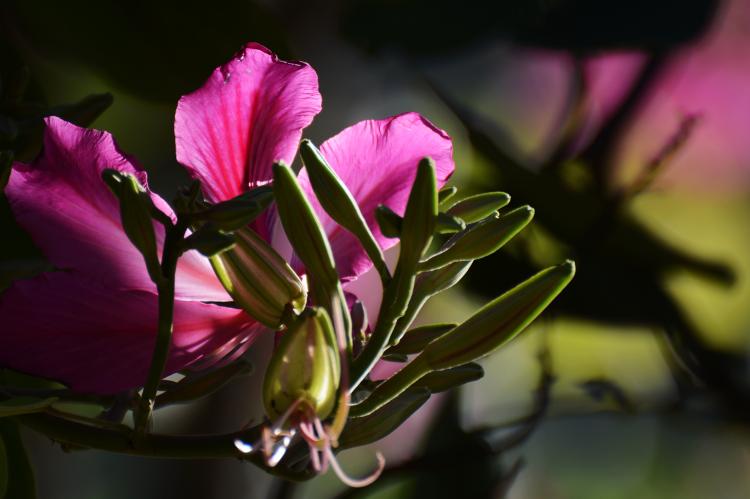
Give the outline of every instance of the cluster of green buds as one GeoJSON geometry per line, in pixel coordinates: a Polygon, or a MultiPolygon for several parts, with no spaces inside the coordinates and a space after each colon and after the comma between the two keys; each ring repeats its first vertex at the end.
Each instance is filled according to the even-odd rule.
{"type": "MultiPolygon", "coordinates": [[[[457,200],[455,186],[438,191],[434,162],[428,157],[419,162],[403,217],[380,205],[374,215],[384,236],[400,240],[398,260],[391,270],[354,197],[310,140],[302,141],[301,155],[319,204],[335,222],[355,236],[370,259],[382,285],[382,302],[375,321],[369,327],[361,303],[348,307],[330,243],[311,204],[290,167],[280,163],[273,166],[273,182],[216,205],[202,199],[198,183],[182,191],[175,202],[178,221],[163,220],[164,227],[177,227],[177,254],[193,248],[206,255],[234,303],[260,323],[281,335],[264,377],[263,404],[267,418],[256,441],[234,440],[240,453],[261,453],[265,466],[312,470],[317,475],[332,467],[344,482],[357,487],[373,482],[385,466],[380,454],[376,471],[360,480],[345,475],[335,456],[339,450],[372,443],[396,429],[433,394],[482,378],[484,370],[476,363],[521,333],[572,280],[576,266],[570,261],[548,268],[494,299],[461,324],[432,324],[414,328],[412,324],[429,298],[459,283],[474,261],[498,251],[533,219],[534,211],[529,205],[510,209],[510,196],[501,192],[482,193],[457,200]],[[274,202],[287,237],[306,272],[303,277],[265,240],[252,229],[252,222],[274,202]],[[391,378],[378,382],[370,378],[374,366],[383,359],[400,362],[405,365],[391,378]]],[[[123,228],[141,253],[157,286],[165,276],[165,258],[157,259],[152,220],[162,218],[135,177],[108,170],[103,177],[121,201],[123,228]]],[[[143,393],[155,401],[156,384],[143,393]]],[[[158,382],[158,365],[149,380],[158,382]]]]}

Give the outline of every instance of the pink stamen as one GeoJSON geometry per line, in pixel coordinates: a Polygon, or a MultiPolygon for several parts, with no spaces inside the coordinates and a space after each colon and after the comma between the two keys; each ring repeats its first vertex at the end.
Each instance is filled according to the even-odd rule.
{"type": "Polygon", "coordinates": [[[385,460],[382,454],[378,452],[375,454],[378,461],[378,466],[370,475],[361,479],[356,479],[347,475],[341,467],[330,447],[324,449],[334,471],[340,480],[345,484],[351,487],[364,487],[369,485],[378,479],[385,466],[385,460]]]}

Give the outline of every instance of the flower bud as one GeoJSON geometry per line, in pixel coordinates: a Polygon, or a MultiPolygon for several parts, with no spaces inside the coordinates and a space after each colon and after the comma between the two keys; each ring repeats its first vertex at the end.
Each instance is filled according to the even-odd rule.
{"type": "Polygon", "coordinates": [[[378,205],[375,211],[375,217],[382,233],[385,237],[392,238],[396,238],[400,237],[402,225],[402,218],[385,205],[378,205]]]}
{"type": "Polygon", "coordinates": [[[487,192],[468,197],[456,203],[446,211],[447,214],[461,219],[467,223],[474,223],[484,219],[495,211],[500,209],[507,205],[510,201],[510,196],[503,192],[487,192]]]}
{"type": "Polygon", "coordinates": [[[434,161],[427,156],[419,162],[417,173],[407,204],[402,224],[399,266],[405,265],[409,268],[418,262],[431,240],[434,232],[438,211],[437,186],[434,161]]]}
{"type": "Polygon", "coordinates": [[[307,298],[305,286],[300,278],[283,258],[265,241],[250,228],[246,227],[235,231],[236,242],[234,247],[210,258],[211,263],[217,276],[236,304],[258,321],[272,328],[278,327],[288,305],[298,312],[304,308],[307,298]]]}
{"type": "Polygon", "coordinates": [[[303,312],[284,334],[273,355],[265,375],[263,386],[263,400],[267,416],[273,421],[280,417],[295,403],[301,400],[311,408],[319,419],[324,419],[330,415],[335,405],[340,377],[340,358],[334,331],[330,318],[324,308],[316,307],[303,312]]]}
{"type": "Polygon", "coordinates": [[[476,224],[457,234],[448,240],[442,250],[420,264],[420,270],[424,271],[438,269],[454,262],[475,260],[492,254],[510,240],[530,222],[534,214],[534,209],[526,205],[501,216],[496,215],[476,224]]]}
{"type": "Polygon", "coordinates": [[[258,187],[226,201],[213,205],[202,211],[191,214],[194,219],[209,222],[215,227],[224,231],[233,231],[246,226],[265,210],[273,200],[273,191],[271,186],[266,185],[258,187]]]}
{"type": "Polygon", "coordinates": [[[312,187],[320,204],[330,217],[357,238],[383,280],[386,283],[390,277],[381,248],[376,241],[363,216],[356,201],[346,186],[336,174],[316,147],[306,138],[300,145],[300,153],[304,162],[312,187]]]}
{"type": "Polygon", "coordinates": [[[106,168],[102,173],[103,179],[117,197],[119,199],[122,225],[127,237],[143,256],[150,278],[156,283],[160,282],[163,278],[158,257],[156,239],[154,231],[152,216],[155,208],[149,195],[134,176],[129,174],[106,168]]]}
{"type": "Polygon", "coordinates": [[[512,339],[534,320],[565,287],[572,279],[575,273],[575,265],[571,260],[560,265],[546,269],[487,304],[470,318],[449,332],[427,345],[420,357],[425,360],[431,370],[447,369],[480,359],[512,339]]]}

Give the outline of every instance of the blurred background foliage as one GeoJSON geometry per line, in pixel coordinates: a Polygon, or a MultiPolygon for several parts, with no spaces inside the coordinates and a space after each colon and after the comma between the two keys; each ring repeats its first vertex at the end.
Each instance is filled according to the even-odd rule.
{"type": "MultiPolygon", "coordinates": [[[[453,396],[433,400],[395,434],[374,446],[384,450],[391,468],[377,485],[361,491],[344,491],[330,475],[294,488],[280,485],[251,466],[237,462],[149,461],[94,452],[65,453],[29,432],[40,498],[259,497],[437,497],[464,492],[472,497],[553,498],[741,498],[750,492],[749,392],[747,356],[750,337],[750,140],[750,6],[746,0],[709,0],[604,2],[573,0],[495,1],[360,0],[348,2],[193,1],[7,1],[2,3],[0,142],[24,160],[34,157],[43,115],[54,114],[110,131],[150,171],[152,188],[169,198],[187,178],[175,161],[172,119],[178,97],[193,90],[246,41],[260,41],[283,57],[309,61],[318,72],[325,108],[305,134],[316,142],[357,121],[414,110],[424,114],[454,137],[457,171],[454,182],[464,193],[501,188],[538,211],[533,227],[504,253],[473,265],[467,286],[441,294],[424,312],[424,321],[463,320],[474,306],[543,266],[571,257],[578,261],[578,276],[553,309],[520,340],[485,362],[486,377],[453,396]]],[[[250,354],[256,372],[188,412],[169,409],[156,415],[159,428],[175,432],[229,430],[260,414],[258,385],[271,344],[264,340],[250,354]]],[[[13,222],[4,199],[0,203],[0,285],[45,268],[43,258],[13,222]]],[[[369,469],[371,453],[346,452],[348,468],[369,469]]]]}

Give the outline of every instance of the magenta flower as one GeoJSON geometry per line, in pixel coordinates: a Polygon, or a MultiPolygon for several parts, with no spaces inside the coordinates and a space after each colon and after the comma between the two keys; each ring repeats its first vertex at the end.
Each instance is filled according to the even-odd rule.
{"type": "MultiPolygon", "coordinates": [[[[61,381],[80,392],[112,393],[144,384],[155,339],[158,309],[156,292],[140,256],[121,229],[118,202],[101,179],[102,169],[111,168],[136,175],[145,185],[146,173],[120,151],[109,133],[78,128],[55,117],[47,120],[43,153],[31,164],[14,163],[6,193],[18,221],[58,270],[15,283],[0,296],[0,316],[4,325],[0,334],[0,365],[61,381]]],[[[306,64],[279,61],[267,48],[251,43],[233,60],[216,70],[203,87],[179,100],[175,122],[177,159],[201,180],[206,196],[215,203],[235,196],[248,188],[270,181],[273,161],[292,162],[303,130],[322,108],[315,71],[306,64]]],[[[386,120],[360,122],[323,143],[321,151],[354,195],[383,250],[394,245],[397,240],[384,238],[374,220],[374,208],[382,203],[402,215],[419,159],[427,155],[435,159],[439,183],[443,185],[454,169],[450,137],[417,114],[404,114],[386,120]]],[[[209,303],[231,300],[214,275],[207,260],[192,250],[181,258],[176,277],[174,335],[166,370],[169,374],[201,360],[209,362],[242,345],[246,348],[263,328],[243,312],[209,303]]],[[[318,207],[304,171],[299,178],[326,229],[342,280],[352,283],[372,266],[356,238],[340,228],[318,207]]],[[[273,208],[252,227],[283,253],[289,255],[288,245],[273,208]]],[[[152,192],[155,205],[170,216],[174,216],[166,203],[152,192]]],[[[154,224],[161,245],[164,229],[154,224]]]]}

